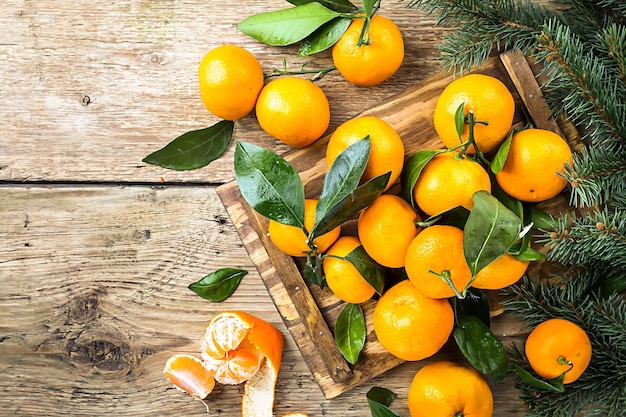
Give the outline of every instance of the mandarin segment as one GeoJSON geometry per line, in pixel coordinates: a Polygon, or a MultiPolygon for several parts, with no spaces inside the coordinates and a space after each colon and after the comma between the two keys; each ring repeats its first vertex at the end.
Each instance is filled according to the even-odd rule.
{"type": "Polygon", "coordinates": [[[385,291],[376,304],[373,315],[373,327],[378,340],[383,347],[391,354],[403,360],[412,361],[422,360],[431,356],[438,352],[448,339],[452,331],[454,323],[454,314],[450,303],[443,299],[439,300],[424,296],[409,280],[404,280],[385,291]]]}
{"type": "Polygon", "coordinates": [[[179,389],[191,395],[195,398],[201,400],[207,397],[213,390],[215,386],[214,372],[210,370],[203,364],[201,360],[193,356],[185,354],[175,354],[169,358],[165,365],[163,372],[166,377],[179,389]]]}

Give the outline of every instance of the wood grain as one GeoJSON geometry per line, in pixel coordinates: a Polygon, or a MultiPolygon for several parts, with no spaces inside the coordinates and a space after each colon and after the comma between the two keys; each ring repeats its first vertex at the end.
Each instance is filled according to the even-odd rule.
{"type": "MultiPolygon", "coordinates": [[[[166,358],[177,352],[198,353],[199,338],[208,320],[216,313],[228,309],[243,309],[276,325],[285,334],[286,344],[277,389],[276,415],[297,409],[313,416],[361,417],[368,414],[365,393],[374,385],[386,386],[400,395],[394,409],[407,417],[406,398],[408,386],[418,364],[405,364],[332,400],[325,399],[276,309],[224,209],[212,188],[190,187],[107,187],[92,186],[42,187],[0,187],[0,239],[0,362],[4,375],[0,380],[0,407],[2,415],[112,415],[121,416],[166,415],[207,415],[204,405],[175,390],[161,374],[166,358]],[[240,267],[249,271],[233,296],[222,303],[211,303],[192,294],[186,286],[207,273],[222,266],[240,267]]],[[[219,386],[208,399],[209,415],[232,416],[238,414],[241,386],[219,386]]],[[[518,415],[519,406],[515,401],[515,392],[509,383],[493,386],[500,415],[518,415]]],[[[509,341],[521,327],[496,321],[495,326],[513,332],[505,340],[509,341]]]]}
{"type": "MultiPolygon", "coordinates": [[[[142,159],[186,131],[206,127],[218,121],[202,106],[197,85],[197,65],[208,50],[224,43],[232,43],[246,48],[258,57],[266,74],[282,66],[285,59],[290,69],[296,69],[311,59],[310,68],[322,68],[333,65],[329,50],[310,58],[296,58],[297,46],[268,47],[238,32],[237,23],[252,14],[289,7],[285,0],[223,2],[191,0],[182,2],[126,0],[113,2],[81,0],[70,2],[7,0],[0,3],[0,25],[3,29],[0,45],[0,71],[3,81],[0,87],[0,119],[11,122],[0,124],[0,180],[23,181],[107,181],[158,182],[161,176],[167,182],[189,182],[223,183],[232,179],[233,146],[225,156],[205,168],[189,172],[168,171],[142,163],[142,159]]],[[[349,84],[335,71],[318,83],[328,95],[332,110],[331,127],[399,92],[437,70],[435,41],[444,29],[433,29],[434,20],[413,9],[407,10],[405,3],[384,1],[380,13],[394,19],[405,35],[407,56],[400,71],[383,85],[366,89],[349,84]]],[[[289,150],[260,129],[253,114],[237,122],[234,139],[255,143],[281,153],[289,150]]]]}

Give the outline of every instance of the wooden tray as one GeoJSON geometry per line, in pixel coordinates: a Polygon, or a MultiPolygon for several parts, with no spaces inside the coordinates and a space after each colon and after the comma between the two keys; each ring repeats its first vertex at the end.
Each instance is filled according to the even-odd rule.
{"type": "MultiPolygon", "coordinates": [[[[304,280],[300,264],[274,247],[267,235],[267,219],[255,212],[244,200],[235,181],[217,187],[217,192],[286,325],[326,398],[332,398],[396,366],[402,362],[385,351],[377,341],[370,322],[374,304],[371,300],[363,305],[368,325],[368,331],[365,347],[356,365],[352,366],[344,359],[335,344],[331,330],[343,305],[328,289],[322,290],[304,280]]],[[[415,85],[398,95],[361,114],[378,116],[392,125],[404,140],[406,154],[409,155],[419,150],[440,148],[442,145],[435,132],[432,122],[433,111],[438,95],[453,78],[450,74],[439,74],[415,85]]],[[[515,122],[522,124],[527,113],[535,126],[563,134],[560,125],[551,117],[532,69],[525,57],[518,52],[512,51],[490,59],[475,72],[492,75],[503,81],[512,92],[517,104],[515,122]]],[[[326,171],[325,150],[329,134],[309,147],[291,152],[285,157],[301,175],[307,198],[318,198],[326,171]]],[[[565,206],[567,201],[556,199],[556,205],[565,206]]]]}

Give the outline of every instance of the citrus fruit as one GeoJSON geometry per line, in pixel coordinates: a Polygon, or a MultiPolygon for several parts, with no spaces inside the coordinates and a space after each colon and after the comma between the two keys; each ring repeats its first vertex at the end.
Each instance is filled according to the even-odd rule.
{"type": "MultiPolygon", "coordinates": [[[[469,126],[465,123],[461,139],[458,135],[455,122],[455,115],[459,105],[464,104],[464,113],[466,117],[471,110],[477,123],[474,127],[474,140],[480,151],[486,153],[496,148],[506,137],[512,125],[515,109],[515,103],[512,95],[505,85],[495,77],[481,74],[468,74],[454,80],[447,85],[437,99],[434,112],[434,127],[445,146],[449,148],[459,145],[468,140],[469,126]]],[[[471,154],[475,152],[474,147],[470,146],[468,150],[471,154]]]]}
{"type": "Polygon", "coordinates": [[[399,178],[404,164],[404,145],[402,139],[390,124],[380,118],[372,116],[363,116],[351,119],[341,124],[332,134],[327,145],[326,156],[327,167],[330,167],[339,154],[352,144],[369,136],[370,142],[370,156],[365,170],[362,177],[366,181],[391,171],[387,189],[399,178]]]}
{"type": "Polygon", "coordinates": [[[346,80],[355,84],[363,86],[372,86],[382,83],[393,75],[400,67],[404,58],[404,44],[402,35],[399,29],[392,20],[375,14],[371,19],[365,43],[358,45],[365,19],[361,18],[355,18],[341,37],[332,47],[332,56],[334,65],[346,80]]]}
{"type": "Polygon", "coordinates": [[[201,98],[206,108],[217,117],[227,120],[237,120],[247,115],[254,109],[257,98],[264,84],[264,77],[260,63],[253,54],[243,48],[233,45],[223,45],[210,50],[202,59],[198,68],[199,85],[201,98]]]}
{"type": "Polygon", "coordinates": [[[491,417],[493,413],[493,395],[489,386],[480,373],[474,368],[462,365],[449,361],[438,361],[425,365],[415,375],[410,386],[408,396],[408,404],[411,417],[491,417]]]}
{"type": "Polygon", "coordinates": [[[426,296],[437,299],[451,297],[456,294],[450,285],[446,282],[446,278],[456,289],[460,294],[471,279],[471,272],[464,257],[463,242],[463,231],[453,226],[445,225],[434,225],[425,228],[413,239],[408,248],[405,261],[405,270],[410,280],[420,292],[426,296]]]}
{"type": "Polygon", "coordinates": [[[256,104],[256,114],[259,124],[266,133],[288,145],[298,148],[306,147],[322,136],[328,128],[330,120],[330,109],[328,100],[322,89],[311,81],[296,77],[291,76],[276,79],[268,83],[261,91],[256,104]]]}
{"type": "Polygon", "coordinates": [[[378,340],[383,347],[391,354],[403,360],[412,361],[422,360],[431,356],[438,352],[448,339],[452,331],[454,322],[454,315],[450,303],[446,300],[439,300],[424,296],[409,280],[404,280],[385,291],[376,303],[373,315],[373,327],[378,340]]]}
{"type": "Polygon", "coordinates": [[[590,339],[582,328],[573,322],[559,318],[554,318],[543,322],[532,330],[525,343],[525,353],[531,367],[539,375],[548,380],[556,378],[565,372],[563,384],[568,384],[577,380],[587,368],[591,360],[592,350],[590,339]]]}
{"type": "Polygon", "coordinates": [[[433,216],[449,210],[458,206],[463,206],[469,210],[473,208],[472,195],[481,189],[491,193],[491,184],[489,176],[485,169],[479,163],[456,152],[445,152],[436,155],[426,164],[419,176],[413,190],[414,203],[429,216],[433,216]]]}
{"type": "Polygon", "coordinates": [[[494,290],[501,289],[513,284],[519,280],[527,270],[530,263],[529,261],[521,261],[514,256],[507,253],[505,253],[478,271],[473,280],[471,286],[476,288],[494,290]]]}
{"type": "Polygon", "coordinates": [[[537,202],[544,201],[553,197],[560,193],[568,183],[566,179],[561,176],[566,163],[572,163],[572,153],[568,144],[561,136],[549,130],[530,128],[515,134],[512,138],[509,151],[503,167],[496,175],[496,179],[501,188],[509,195],[522,201],[531,202],[537,202]]]}
{"type": "Polygon", "coordinates": [[[185,354],[175,354],[168,359],[164,368],[163,372],[166,376],[178,389],[188,393],[197,399],[201,400],[207,397],[211,393],[215,386],[214,372],[205,367],[201,360],[193,356],[185,354]]]}
{"type": "Polygon", "coordinates": [[[409,244],[421,229],[415,223],[421,220],[418,214],[409,203],[400,197],[389,194],[383,194],[362,211],[359,216],[357,225],[359,238],[363,247],[370,257],[381,265],[392,268],[399,268],[404,266],[406,252],[409,244]]]}
{"type": "Polygon", "coordinates": [[[328,287],[337,297],[346,302],[356,304],[365,302],[374,295],[375,289],[369,284],[352,263],[348,260],[337,258],[346,256],[361,244],[358,238],[354,236],[341,236],[328,250],[323,260],[323,269],[328,287]]]}
{"type": "MultiPolygon", "coordinates": [[[[307,234],[299,227],[290,225],[286,225],[270,219],[268,226],[268,233],[271,240],[280,250],[289,255],[295,257],[302,257],[311,251],[307,243],[308,239],[307,234]]],[[[336,228],[325,234],[316,238],[313,242],[317,247],[318,253],[323,253],[336,241],[340,234],[341,227],[337,226],[336,228]]],[[[308,231],[312,230],[315,221],[316,209],[318,200],[314,199],[305,199],[304,222],[305,227],[308,231]]]]}

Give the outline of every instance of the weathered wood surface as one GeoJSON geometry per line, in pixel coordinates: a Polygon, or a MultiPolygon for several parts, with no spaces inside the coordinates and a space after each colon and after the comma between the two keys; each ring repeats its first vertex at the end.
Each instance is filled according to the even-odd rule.
{"type": "MultiPolygon", "coordinates": [[[[281,66],[283,57],[295,68],[306,60],[295,58],[295,47],[269,48],[241,35],[236,28],[237,21],[250,14],[286,7],[284,0],[219,2],[158,0],[84,1],[67,2],[7,0],[0,3],[0,223],[0,383],[0,415],[208,415],[203,404],[175,391],[160,372],[172,352],[196,352],[203,328],[212,315],[225,309],[244,309],[277,325],[287,339],[277,390],[276,415],[299,409],[313,416],[369,416],[365,393],[374,385],[386,386],[399,394],[393,409],[407,417],[406,395],[411,378],[420,364],[406,363],[331,400],[326,400],[283,322],[214,189],[232,178],[232,150],[209,167],[189,172],[171,172],[140,163],[142,158],[187,130],[208,126],[216,121],[203,107],[197,93],[196,67],[204,52],[225,42],[241,45],[256,53],[266,71],[281,66]],[[250,271],[234,295],[219,305],[199,298],[189,291],[186,285],[225,265],[250,271]]],[[[405,36],[407,55],[403,68],[388,82],[375,88],[356,88],[333,73],[320,82],[332,105],[331,128],[437,72],[435,43],[443,31],[433,28],[433,21],[395,1],[383,2],[381,13],[395,19],[405,36]]],[[[209,415],[238,416],[241,387],[219,387],[208,400],[209,415]]],[[[236,137],[280,152],[288,151],[260,130],[253,116],[236,123],[236,137]]],[[[497,416],[522,416],[511,382],[494,386],[497,416]]],[[[518,324],[498,318],[494,324],[496,332],[514,336],[523,331],[518,324]]],[[[330,63],[329,54],[321,54],[311,65],[323,67],[330,63]]]]}

